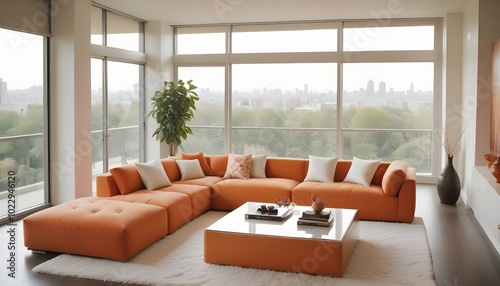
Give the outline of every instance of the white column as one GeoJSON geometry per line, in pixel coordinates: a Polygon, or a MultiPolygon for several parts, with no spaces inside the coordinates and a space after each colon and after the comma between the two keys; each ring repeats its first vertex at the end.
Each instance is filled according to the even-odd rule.
{"type": "MultiPolygon", "coordinates": [[[[163,89],[163,81],[173,81],[173,30],[167,23],[158,21],[152,21],[146,23],[145,34],[147,60],[146,69],[146,115],[151,111],[151,102],[150,98],[154,95],[155,91],[163,89]]],[[[168,146],[163,142],[160,147],[159,141],[152,137],[152,135],[158,126],[154,118],[148,118],[146,122],[146,162],[155,158],[161,158],[168,157],[168,146]]]]}
{"type": "Polygon", "coordinates": [[[52,36],[50,42],[51,47],[50,62],[51,67],[49,100],[50,108],[50,191],[52,204],[56,205],[79,197],[92,196],[92,173],[91,114],[91,102],[90,98],[91,90],[90,65],[91,56],[90,47],[91,0],[52,0],[52,23],[51,28],[52,36]]]}

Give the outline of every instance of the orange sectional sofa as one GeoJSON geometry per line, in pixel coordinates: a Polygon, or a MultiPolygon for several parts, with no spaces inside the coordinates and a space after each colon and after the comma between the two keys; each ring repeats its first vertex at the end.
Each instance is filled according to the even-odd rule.
{"type": "Polygon", "coordinates": [[[415,168],[407,168],[403,161],[385,162],[373,161],[360,163],[359,159],[343,160],[310,156],[309,160],[288,158],[269,158],[262,156],[243,155],[239,156],[234,154],[205,156],[200,152],[133,165],[127,165],[114,168],[96,177],[97,197],[77,199],[36,213],[24,219],[25,245],[28,249],[86,255],[126,261],[162,237],[175,231],[182,226],[210,209],[230,211],[249,201],[272,203],[279,199],[288,198],[297,205],[311,206],[311,197],[314,193],[325,202],[327,207],[358,209],[358,219],[403,222],[413,222],[416,200],[415,168]]]}
{"type": "Polygon", "coordinates": [[[182,175],[176,160],[187,159],[179,156],[161,159],[161,163],[172,185],[154,190],[147,190],[135,166],[131,165],[116,168],[109,173],[96,176],[97,197],[106,197],[110,199],[138,203],[146,203],[166,208],[169,234],[178,228],[209,209],[231,211],[248,201],[254,201],[271,203],[286,196],[298,205],[311,205],[311,194],[316,194],[326,202],[327,207],[358,209],[359,220],[369,220],[403,222],[413,222],[416,200],[416,173],[414,168],[408,168],[401,161],[387,162],[380,162],[369,186],[344,182],[353,160],[337,160],[332,182],[305,181],[309,166],[309,160],[290,158],[268,158],[265,162],[265,178],[233,179],[223,178],[228,164],[228,155],[210,155],[199,157],[200,152],[197,157],[203,170],[204,177],[182,180],[182,175]]]}

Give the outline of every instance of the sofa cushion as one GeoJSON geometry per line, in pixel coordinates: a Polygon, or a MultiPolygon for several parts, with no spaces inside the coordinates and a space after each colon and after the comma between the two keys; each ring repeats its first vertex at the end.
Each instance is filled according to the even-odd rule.
{"type": "MultiPolygon", "coordinates": [[[[155,191],[161,192],[162,191],[168,193],[179,193],[184,194],[189,196],[191,203],[190,210],[188,210],[191,214],[191,220],[198,216],[207,211],[211,208],[211,191],[210,187],[206,186],[185,184],[178,184],[173,184],[172,186],[160,189],[155,191]]],[[[184,212],[187,214],[189,212],[184,212]]],[[[211,178],[212,176],[207,177],[211,178]]]]}
{"type": "Polygon", "coordinates": [[[349,208],[358,210],[358,218],[363,219],[389,221],[398,221],[398,206],[399,200],[395,197],[389,197],[384,194],[381,186],[374,185],[366,186],[354,183],[340,182],[302,182],[292,190],[292,201],[298,205],[311,205],[311,195],[315,194],[320,197],[325,202],[327,207],[334,208],[349,208]]]}
{"type": "Polygon", "coordinates": [[[202,186],[211,187],[215,184],[223,180],[223,178],[222,177],[214,176],[205,176],[207,177],[193,179],[173,182],[173,185],[179,184],[182,185],[195,185],[202,186]]]}
{"type": "Polygon", "coordinates": [[[145,186],[139,173],[135,165],[125,165],[110,169],[110,173],[115,181],[119,191],[123,195],[145,188],[145,186]]]}
{"type": "Polygon", "coordinates": [[[262,154],[264,155],[252,155],[252,159],[250,177],[253,178],[266,178],[265,168],[267,159],[267,154],[262,154]]]}
{"type": "Polygon", "coordinates": [[[332,208],[341,206],[345,208],[355,208],[351,201],[352,187],[356,184],[337,182],[321,182],[312,181],[308,182],[302,182],[292,189],[292,201],[298,205],[303,205],[310,206],[312,203],[311,197],[314,193],[326,203],[326,207],[330,207],[332,208]]]}
{"type": "Polygon", "coordinates": [[[249,201],[271,203],[278,199],[285,197],[291,197],[291,190],[300,183],[292,179],[274,178],[268,178],[264,179],[258,178],[251,178],[246,180],[240,179],[223,180],[213,186],[212,208],[218,210],[233,210],[240,206],[244,203],[249,201]]]}
{"type": "Polygon", "coordinates": [[[206,177],[205,176],[198,160],[196,159],[194,160],[176,160],[176,162],[179,168],[181,175],[181,181],[183,180],[187,180],[206,177]]]}
{"type": "Polygon", "coordinates": [[[369,186],[380,162],[379,160],[365,160],[354,157],[350,168],[343,182],[347,182],[359,184],[366,186],[369,186]]]}
{"type": "Polygon", "coordinates": [[[283,178],[290,179],[296,181],[302,182],[304,179],[307,172],[308,166],[308,159],[284,158],[271,157],[267,159],[266,166],[266,176],[269,178],[283,178]]]}
{"type": "Polygon", "coordinates": [[[171,183],[165,172],[165,171],[159,159],[155,159],[146,163],[137,163],[135,164],[144,184],[148,190],[152,190],[171,185],[171,183]]]}
{"type": "Polygon", "coordinates": [[[184,160],[191,160],[198,159],[199,162],[204,175],[209,176],[215,175],[214,171],[211,169],[202,151],[199,152],[195,153],[182,153],[181,155],[184,160]]]}
{"type": "MultiPolygon", "coordinates": [[[[192,207],[191,198],[186,194],[175,192],[168,192],[160,190],[151,191],[144,189],[125,195],[119,195],[110,197],[105,199],[133,203],[138,203],[157,206],[166,209],[166,215],[165,222],[167,226],[168,234],[172,233],[183,225],[192,220],[192,207]]],[[[176,188],[174,184],[173,186],[166,187],[163,189],[171,189],[176,188]]]]}
{"type": "Polygon", "coordinates": [[[337,161],[338,161],[338,157],[320,157],[309,155],[309,162],[308,171],[306,177],[303,181],[312,181],[329,182],[333,182],[334,175],[337,161]]]}
{"type": "Polygon", "coordinates": [[[382,182],[382,188],[384,193],[388,196],[395,196],[397,195],[402,184],[406,177],[406,173],[407,167],[405,162],[396,160],[391,163],[387,169],[384,175],[382,182]]]}
{"type": "Polygon", "coordinates": [[[252,161],[252,154],[244,155],[231,154],[228,155],[228,163],[227,167],[226,172],[223,178],[226,179],[246,179],[250,178],[250,174],[252,161]]]}

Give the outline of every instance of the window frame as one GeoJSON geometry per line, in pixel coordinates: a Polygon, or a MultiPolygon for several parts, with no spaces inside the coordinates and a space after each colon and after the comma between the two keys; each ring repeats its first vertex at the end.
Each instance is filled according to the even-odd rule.
{"type": "MultiPolygon", "coordinates": [[[[135,64],[139,66],[139,108],[140,112],[139,117],[139,162],[145,162],[145,153],[146,131],[145,133],[146,120],[145,116],[146,110],[145,87],[146,78],[145,77],[146,62],[145,45],[145,25],[146,21],[92,2],[92,6],[102,10],[102,36],[103,44],[91,44],[91,58],[103,60],[103,72],[102,76],[103,88],[103,112],[102,116],[103,126],[103,130],[107,130],[107,106],[106,101],[108,91],[107,88],[107,68],[108,62],[117,62],[122,63],[135,64]],[[112,14],[138,21],[139,27],[139,51],[135,51],[107,46],[106,16],[107,12],[112,14]]],[[[108,141],[104,140],[103,146],[104,150],[103,158],[107,158],[108,141]]],[[[103,172],[107,172],[109,169],[107,162],[103,163],[103,172]]]]}
{"type": "MultiPolygon", "coordinates": [[[[42,81],[43,83],[43,122],[44,120],[43,129],[43,138],[42,138],[44,147],[43,154],[44,157],[43,162],[44,172],[43,176],[44,180],[43,182],[44,186],[43,193],[43,202],[20,210],[18,210],[18,204],[15,204],[16,209],[14,214],[8,214],[4,215],[0,214],[0,225],[10,222],[13,219],[20,219],[45,208],[49,207],[51,203],[50,192],[51,185],[50,174],[50,159],[49,155],[50,145],[50,131],[49,127],[50,113],[49,99],[50,91],[49,57],[50,45],[49,35],[33,33],[29,31],[17,31],[7,27],[0,27],[2,29],[24,33],[42,37],[43,41],[42,45],[43,45],[42,57],[43,65],[42,69],[43,77],[42,81]]],[[[16,201],[20,201],[17,195],[23,194],[16,194],[16,201]]]]}

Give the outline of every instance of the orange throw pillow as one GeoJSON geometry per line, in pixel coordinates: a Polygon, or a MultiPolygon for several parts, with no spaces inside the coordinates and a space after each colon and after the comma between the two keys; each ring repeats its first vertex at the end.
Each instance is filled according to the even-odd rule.
{"type": "Polygon", "coordinates": [[[402,161],[393,161],[389,166],[386,171],[382,180],[382,188],[384,193],[388,196],[396,196],[398,193],[400,188],[406,177],[406,173],[407,169],[406,163],[402,161]]]}
{"type": "Polygon", "coordinates": [[[230,178],[245,179],[249,179],[251,172],[252,156],[251,154],[247,155],[243,155],[229,154],[228,157],[228,163],[227,167],[226,172],[223,178],[226,179],[230,178]]]}
{"type": "Polygon", "coordinates": [[[109,170],[111,174],[116,183],[119,190],[122,195],[125,195],[141,189],[145,189],[146,188],[138,171],[135,165],[123,165],[125,166],[116,167],[109,170]]]}
{"type": "Polygon", "coordinates": [[[228,163],[228,154],[223,154],[225,155],[212,155],[210,158],[210,166],[211,168],[214,172],[216,176],[223,177],[226,171],[228,163]]]}
{"type": "Polygon", "coordinates": [[[199,162],[203,172],[205,176],[214,176],[215,172],[211,169],[207,162],[203,152],[199,151],[201,152],[195,153],[182,153],[181,155],[184,160],[191,160],[198,159],[199,162]]]}

